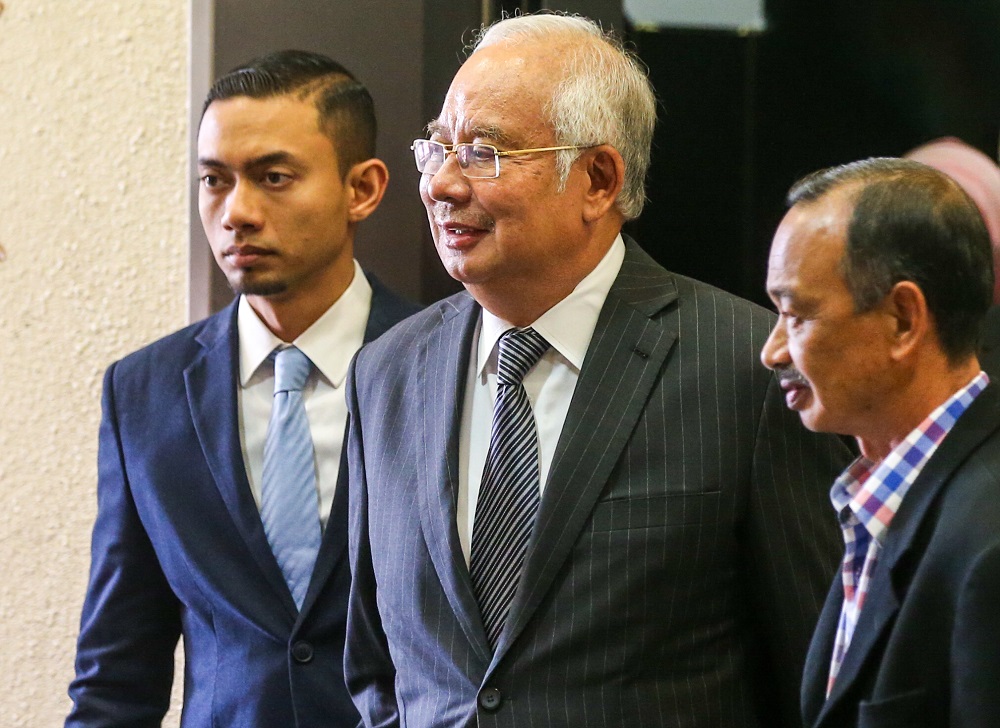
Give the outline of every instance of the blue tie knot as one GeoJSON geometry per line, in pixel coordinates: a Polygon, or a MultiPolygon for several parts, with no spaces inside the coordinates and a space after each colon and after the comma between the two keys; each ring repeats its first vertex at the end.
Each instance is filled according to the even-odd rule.
{"type": "Polygon", "coordinates": [[[289,347],[276,351],[274,358],[274,368],[275,374],[274,393],[302,390],[308,377],[312,364],[308,357],[296,347],[289,347]]]}

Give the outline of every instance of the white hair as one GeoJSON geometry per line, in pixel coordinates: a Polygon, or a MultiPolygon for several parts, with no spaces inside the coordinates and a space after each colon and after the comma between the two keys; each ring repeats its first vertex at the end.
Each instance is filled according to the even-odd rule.
{"type": "MultiPolygon", "coordinates": [[[[609,144],[618,150],[624,160],[625,180],[615,205],[627,221],[639,216],[645,201],[645,177],[649,166],[652,137],[656,119],[656,103],[654,93],[643,65],[612,33],[605,33],[597,23],[581,16],[564,14],[537,14],[505,18],[484,29],[474,44],[472,52],[494,44],[540,41],[551,42],[555,35],[573,42],[573,49],[566,54],[562,69],[562,78],[545,110],[554,129],[557,145],[580,145],[609,144]]],[[[571,166],[580,153],[577,149],[557,152],[557,165],[561,185],[565,185],[571,166]]]]}

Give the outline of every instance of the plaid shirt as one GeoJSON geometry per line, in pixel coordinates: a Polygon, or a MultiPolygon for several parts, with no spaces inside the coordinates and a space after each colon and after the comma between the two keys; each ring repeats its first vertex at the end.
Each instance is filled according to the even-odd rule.
{"type": "Polygon", "coordinates": [[[827,689],[829,695],[849,646],[870,585],[870,580],[888,528],[906,493],[936,449],[958,419],[989,382],[987,375],[982,372],[935,410],[881,461],[875,462],[860,456],[838,477],[831,489],[831,500],[838,515],[846,547],[842,567],[844,598],[831,663],[827,689]]]}

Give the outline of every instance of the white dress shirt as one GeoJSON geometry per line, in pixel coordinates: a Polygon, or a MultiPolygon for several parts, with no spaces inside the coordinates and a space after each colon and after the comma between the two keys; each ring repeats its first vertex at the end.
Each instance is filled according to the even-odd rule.
{"type": "MultiPolygon", "coordinates": [[[[292,343],[309,357],[314,366],[303,390],[303,398],[313,440],[316,465],[317,506],[321,524],[325,528],[334,498],[344,440],[347,411],[344,385],[351,359],[362,345],[371,305],[372,289],[356,260],[353,280],[338,301],[292,343]]],[[[259,509],[260,505],[265,440],[273,402],[274,374],[271,351],[286,344],[272,333],[242,296],[238,306],[239,361],[240,365],[238,395],[240,437],[250,488],[259,509]]]]}
{"type": "MultiPolygon", "coordinates": [[[[539,444],[539,470],[542,493],[590,341],[606,297],[622,266],[626,251],[620,234],[600,262],[569,294],[530,325],[549,342],[550,347],[535,366],[526,374],[523,384],[534,414],[539,444]]],[[[472,532],[481,481],[489,446],[497,387],[498,340],[505,331],[514,327],[484,309],[471,343],[471,351],[459,438],[459,490],[457,506],[457,526],[466,564],[470,562],[472,532]]]]}

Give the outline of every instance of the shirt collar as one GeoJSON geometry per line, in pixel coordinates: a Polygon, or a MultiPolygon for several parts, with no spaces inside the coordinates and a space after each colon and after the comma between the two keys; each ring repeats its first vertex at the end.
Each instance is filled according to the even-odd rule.
{"type": "MultiPolygon", "coordinates": [[[[354,276],[349,286],[335,303],[292,343],[306,354],[320,374],[336,389],[345,381],[351,359],[363,342],[372,296],[372,289],[358,262],[354,260],[354,276]]],[[[238,306],[237,323],[239,338],[240,382],[244,388],[264,377],[270,376],[271,368],[261,366],[275,349],[287,344],[271,332],[248,303],[245,296],[241,296],[238,306]]]]}
{"type": "Polygon", "coordinates": [[[831,501],[840,518],[842,527],[863,526],[880,545],[883,541],[889,525],[899,508],[904,497],[924,466],[959,418],[989,382],[988,376],[982,371],[937,408],[883,459],[876,462],[860,456],[835,480],[830,493],[831,501]]]}
{"type": "MultiPolygon", "coordinates": [[[[619,234],[597,266],[579,282],[572,292],[539,317],[531,326],[548,341],[552,348],[568,361],[576,371],[580,371],[601,310],[609,292],[620,271],[625,255],[625,246],[622,238],[619,234]]],[[[497,364],[493,353],[500,336],[514,326],[484,309],[482,315],[476,372],[479,377],[491,361],[494,370],[497,364]]]]}

